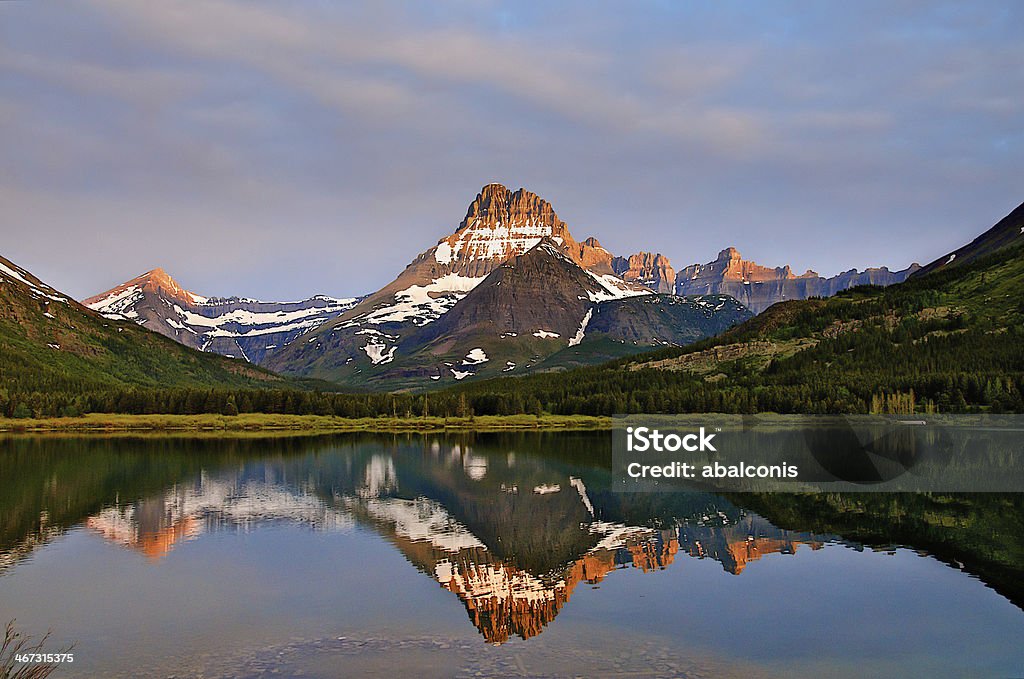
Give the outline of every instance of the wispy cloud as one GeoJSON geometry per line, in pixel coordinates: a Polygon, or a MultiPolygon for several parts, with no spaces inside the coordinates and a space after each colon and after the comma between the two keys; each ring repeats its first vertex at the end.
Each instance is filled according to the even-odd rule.
{"type": "Polygon", "coordinates": [[[957,244],[1020,201],[1019,170],[1023,141],[1024,50],[1010,27],[1024,18],[1013,1],[970,7],[958,3],[868,2],[851,8],[802,2],[651,5],[467,2],[415,5],[404,3],[287,3],[225,0],[143,3],[126,0],[99,0],[73,4],[13,3],[0,6],[0,173],[2,250],[82,296],[158,263],[205,293],[286,295],[363,292],[385,283],[407,260],[455,226],[473,193],[488,180],[527,186],[549,198],[579,237],[594,233],[615,250],[658,249],[680,264],[706,260],[727,244],[767,263],[828,271],[930,258],[957,244]]]}

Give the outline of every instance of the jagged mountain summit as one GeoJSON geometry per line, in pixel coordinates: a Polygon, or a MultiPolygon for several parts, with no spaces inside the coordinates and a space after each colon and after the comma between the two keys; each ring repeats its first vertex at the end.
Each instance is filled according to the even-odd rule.
{"type": "Polygon", "coordinates": [[[701,294],[726,294],[736,298],[755,314],[760,313],[773,304],[781,301],[805,299],[811,297],[828,297],[851,287],[868,284],[886,286],[901,282],[921,267],[916,263],[904,270],[892,271],[885,267],[860,270],[853,269],[829,278],[825,278],[810,270],[802,274],[794,274],[789,266],[770,268],[743,259],[737,249],[731,247],[722,250],[714,261],[702,265],[694,264],[679,271],[676,277],[675,291],[678,295],[701,294]]]}
{"type": "Polygon", "coordinates": [[[485,185],[471,203],[464,218],[454,232],[414,259],[393,282],[367,297],[341,319],[375,326],[391,323],[410,323],[419,327],[436,320],[485,278],[491,271],[510,258],[525,253],[546,237],[552,239],[567,256],[604,279],[605,283],[621,290],[623,294],[648,291],[643,286],[626,284],[614,274],[611,267],[612,256],[593,237],[578,244],[547,201],[524,189],[512,192],[501,184],[485,185]]]}
{"type": "Polygon", "coordinates": [[[157,268],[105,292],[84,301],[85,305],[111,319],[130,320],[192,348],[260,364],[273,352],[285,346],[300,335],[318,326],[355,305],[359,298],[341,299],[318,295],[298,302],[265,302],[241,297],[209,298],[188,291],[162,269],[157,268]]]}
{"type": "Polygon", "coordinates": [[[628,257],[614,257],[612,261],[613,271],[627,281],[636,282],[646,286],[657,292],[664,293],[673,293],[675,289],[675,272],[670,263],[668,258],[660,254],[645,252],[640,252],[628,257]]]}
{"type": "MultiPolygon", "coordinates": [[[[479,192],[454,232],[417,257],[391,284],[372,294],[331,323],[313,331],[269,359],[268,366],[283,373],[317,377],[347,383],[392,388],[478,376],[534,368],[560,349],[581,344],[587,320],[603,302],[655,295],[655,291],[637,281],[625,281],[612,270],[613,256],[593,238],[577,242],[548,202],[523,188],[513,192],[499,184],[488,184],[479,192]]],[[[635,350],[679,342],[679,334],[671,333],[666,337],[630,345],[635,350]]],[[[677,329],[690,338],[692,328],[677,329]]],[[[698,336],[710,334],[703,327],[698,336]]]]}

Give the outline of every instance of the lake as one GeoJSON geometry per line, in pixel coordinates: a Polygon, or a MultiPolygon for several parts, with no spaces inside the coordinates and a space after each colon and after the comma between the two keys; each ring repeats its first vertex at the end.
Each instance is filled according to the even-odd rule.
{"type": "Polygon", "coordinates": [[[503,434],[375,435],[255,439],[14,437],[0,440],[0,624],[16,618],[19,629],[36,636],[51,630],[47,651],[74,645],[74,663],[60,666],[55,677],[474,676],[687,676],[704,677],[1019,676],[1024,674],[1024,507],[1021,495],[784,495],[611,492],[610,438],[607,432],[532,432],[503,434]]]}

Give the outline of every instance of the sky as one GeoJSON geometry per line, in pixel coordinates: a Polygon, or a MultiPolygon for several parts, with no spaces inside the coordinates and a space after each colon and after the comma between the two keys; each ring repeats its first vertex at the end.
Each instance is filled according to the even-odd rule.
{"type": "Polygon", "coordinates": [[[831,275],[855,267],[925,263],[974,238],[1024,200],[1024,3],[896,0],[840,2],[494,2],[479,0],[421,3],[227,0],[30,2],[0,2],[0,253],[80,300],[159,266],[198,294],[283,299],[368,293],[388,283],[418,254],[455,230],[476,193],[488,182],[529,189],[550,201],[577,241],[593,235],[615,254],[660,251],[677,267],[710,261],[728,245],[760,264],[831,275]]]}

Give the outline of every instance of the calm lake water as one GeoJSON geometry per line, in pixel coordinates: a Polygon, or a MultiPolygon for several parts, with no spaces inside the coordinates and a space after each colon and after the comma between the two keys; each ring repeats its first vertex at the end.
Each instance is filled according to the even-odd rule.
{"type": "Polygon", "coordinates": [[[612,494],[608,433],[527,433],[486,435],[370,436],[248,440],[15,438],[0,440],[0,624],[15,618],[20,629],[37,636],[51,629],[50,651],[74,643],[75,662],[54,675],[111,677],[412,676],[1001,676],[1024,676],[1024,503],[1020,496],[808,495],[612,494]]]}

